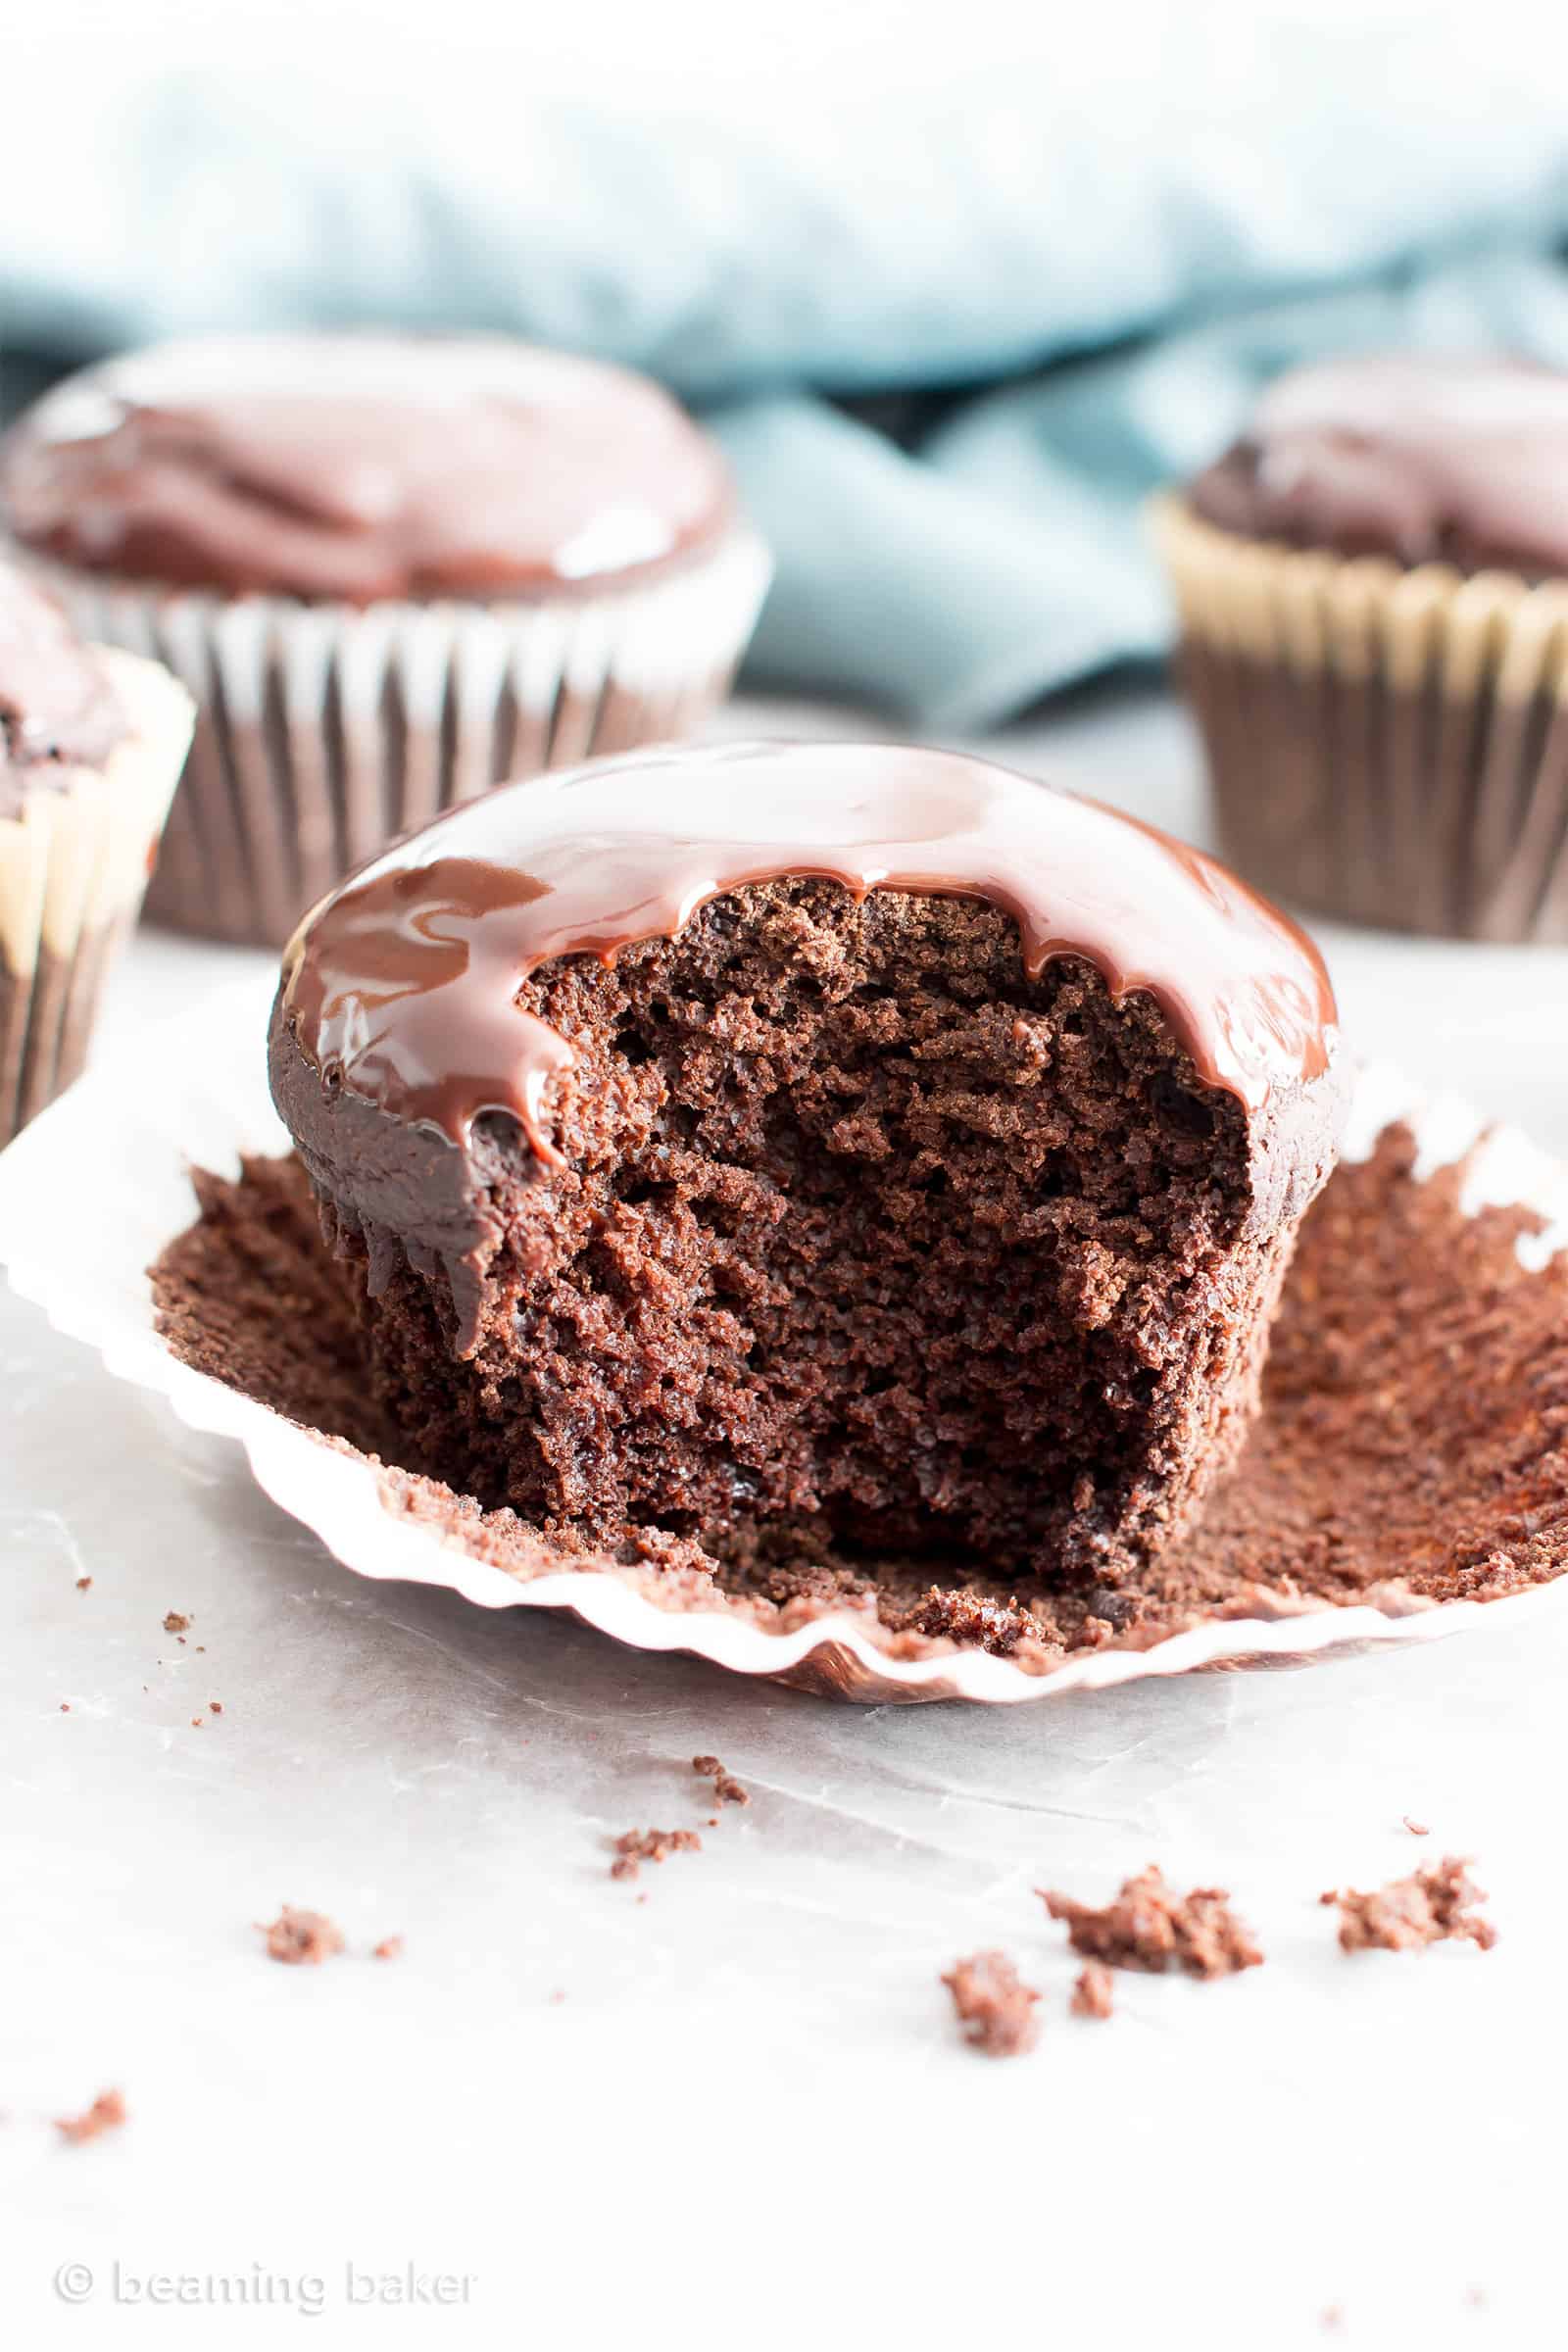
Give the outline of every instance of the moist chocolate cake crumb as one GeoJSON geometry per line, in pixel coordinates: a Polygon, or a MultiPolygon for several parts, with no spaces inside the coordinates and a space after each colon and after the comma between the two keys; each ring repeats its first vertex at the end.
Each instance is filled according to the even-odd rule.
{"type": "Polygon", "coordinates": [[[1182,1897],[1168,1886],[1158,1866],[1153,1865],[1125,1882],[1113,1901],[1100,1910],[1053,1890],[1038,1889],[1052,1918],[1067,1923],[1071,1946],[1088,1958],[1115,1967],[1161,1973],[1174,1961],[1187,1973],[1203,1978],[1215,1978],[1261,1964],[1264,1955],[1250,1932],[1231,1910],[1228,1890],[1200,1887],[1182,1897]]]}
{"type": "Polygon", "coordinates": [[[1070,2004],[1071,2014],[1085,2018],[1099,2020],[1108,2019],[1113,2013],[1113,1981],[1109,1970],[1102,1961],[1092,1960],[1085,1967],[1076,1980],[1070,2004]]]}
{"type": "Polygon", "coordinates": [[[284,1903],[276,1920],[269,1925],[258,1924],[258,1932],[266,1936],[268,1953],[273,1960],[290,1965],[308,1964],[317,1965],[344,1950],[344,1937],[334,1923],[324,1915],[309,1910],[297,1910],[284,1903]]]}
{"type": "Polygon", "coordinates": [[[209,1700],[208,1705],[210,1712],[215,1715],[221,1714],[223,1710],[222,1703],[216,1700],[209,1700]]]}
{"type": "Polygon", "coordinates": [[[949,1989],[967,2044],[985,2054],[1000,2057],[1023,2054],[1033,2047],[1038,2039],[1039,2023],[1035,2011],[1041,1995],[1019,1980],[1014,1963],[1003,1952],[990,1949],[960,1960],[940,1980],[949,1989]]]}
{"type": "Polygon", "coordinates": [[[85,1575],[75,1579],[75,1591],[84,1592],[91,1587],[93,1580],[90,1575],[85,1575]]]}
{"type": "Polygon", "coordinates": [[[404,1948],[404,1937],[400,1935],[393,1935],[384,1938],[373,1947],[372,1956],[379,1960],[390,1960],[401,1956],[404,1948]]]}
{"type": "Polygon", "coordinates": [[[371,1398],[360,1337],[297,1161],[248,1159],[237,1182],[197,1172],[198,1221],[169,1246],[151,1272],[162,1333],[174,1355],[378,1467],[383,1507],[523,1582],[579,1565],[617,1575],[666,1610],[727,1608],[770,1631],[788,1632],[828,1612],[847,1614],[889,1655],[914,1658],[956,1647],[983,1647],[1041,1674],[1087,1647],[1142,1647],[1214,1617],[1285,1617],[1332,1603],[1409,1609],[1457,1598],[1491,1600],[1557,1577],[1568,1565],[1568,1252],[1532,1271],[1520,1263],[1516,1244],[1543,1221],[1514,1207],[1463,1213],[1464,1162],[1416,1182],[1414,1137],[1395,1126],[1367,1161],[1342,1164],[1307,1216],[1271,1343],[1262,1415],[1234,1473],[1209,1494],[1201,1523],[1137,1586],[988,1582],[968,1559],[911,1561],[893,1551],[840,1549],[809,1527],[739,1534],[722,1554],[670,1528],[638,1527],[612,1552],[561,1527],[537,1527],[420,1473],[371,1398]]]}
{"type": "Polygon", "coordinates": [[[1469,1879],[1467,1861],[1449,1857],[1373,1892],[1328,1889],[1319,1900],[1340,1909],[1339,1941],[1346,1952],[1376,1948],[1394,1951],[1415,1949],[1444,1939],[1468,1939],[1487,1950],[1496,1942],[1496,1929],[1476,1907],[1487,1895],[1469,1879]]]}
{"type": "Polygon", "coordinates": [[[715,1755],[703,1754],[692,1757],[692,1767],[695,1772],[710,1779],[713,1785],[714,1800],[720,1804],[729,1803],[745,1806],[751,1803],[750,1794],[746,1788],[730,1774],[715,1755]]]}
{"type": "Polygon", "coordinates": [[[643,1861],[661,1863],[671,1853],[702,1850],[699,1834],[688,1829],[669,1830],[630,1831],[619,1836],[613,1841],[615,1858],[611,1867],[611,1877],[619,1880],[637,1878],[643,1861]]]}
{"type": "Polygon", "coordinates": [[[1404,1829],[1412,1835],[1419,1838],[1423,1838],[1431,1835],[1429,1826],[1407,1815],[1401,1818],[1404,1829]]]}
{"type": "Polygon", "coordinates": [[[163,1621],[163,1629],[168,1633],[177,1635],[183,1634],[189,1627],[191,1620],[189,1616],[171,1610],[166,1615],[163,1621]]]}
{"type": "Polygon", "coordinates": [[[93,2139],[105,2132],[122,2127],[127,2119],[127,2110],[122,2093],[117,2088],[100,2093],[85,2112],[74,2118],[56,2119],[56,2129],[68,2144],[78,2145],[93,2139]]]}

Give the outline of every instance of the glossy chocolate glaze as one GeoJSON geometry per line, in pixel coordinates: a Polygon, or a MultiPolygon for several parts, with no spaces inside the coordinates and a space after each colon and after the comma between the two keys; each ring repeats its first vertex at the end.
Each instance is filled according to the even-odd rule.
{"type": "Polygon", "coordinates": [[[1214,860],[1114,811],[968,758],[921,749],[773,744],[650,753],[502,790],[464,807],[377,858],[308,916],[285,956],[279,1012],[320,1081],[462,1147],[479,1112],[511,1112],[542,1160],[560,1162],[546,1130],[545,1092],[574,1058],[566,1039],[514,1003],[520,981],[550,958],[586,954],[609,961],[633,942],[673,936],[702,904],[741,885],[790,876],[830,878],[860,899],[876,889],[990,901],[1015,919],[1030,975],[1060,955],[1086,957],[1117,996],[1148,990],[1203,1079],[1257,1110],[1275,1088],[1308,1083],[1328,1069],[1338,1017],[1322,960],[1301,931],[1214,860]]]}
{"type": "Polygon", "coordinates": [[[8,567],[0,566],[0,811],[9,808],[27,781],[37,779],[40,771],[83,765],[101,767],[129,730],[129,722],[107,672],[92,648],[81,642],[58,604],[8,567]]]}
{"type": "Polygon", "coordinates": [[[193,339],[124,356],[68,379],[25,414],[0,449],[0,499],[15,536],[73,566],[159,583],[368,603],[385,598],[562,594],[675,560],[718,532],[730,514],[730,483],[719,449],[654,383],[626,371],[493,337],[428,338],[343,334],[193,339]]]}
{"type": "Polygon", "coordinates": [[[1191,485],[1189,503],[1206,520],[1235,533],[1346,555],[1382,555],[1407,565],[1441,561],[1468,572],[1496,566],[1534,577],[1568,573],[1568,374],[1508,359],[1410,353],[1333,361],[1288,372],[1268,387],[1246,438],[1191,485]]]}

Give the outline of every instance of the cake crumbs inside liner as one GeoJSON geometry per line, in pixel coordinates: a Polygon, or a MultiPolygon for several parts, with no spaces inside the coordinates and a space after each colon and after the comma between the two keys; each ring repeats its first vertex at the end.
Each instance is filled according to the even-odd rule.
{"type": "Polygon", "coordinates": [[[829,1613],[848,1616],[888,1656],[910,1659],[980,1647],[1040,1675],[1084,1649],[1142,1648],[1214,1618],[1274,1617],[1361,1602],[1404,1612],[1457,1599],[1490,1600],[1552,1580],[1568,1566],[1568,1256],[1527,1270],[1515,1246],[1543,1220],[1522,1207],[1461,1211],[1464,1162],[1417,1182],[1415,1137],[1391,1126],[1368,1161],[1342,1165],[1307,1215],[1272,1340],[1262,1412],[1237,1469],[1210,1494],[1198,1530],[1153,1564],[1137,1588],[988,1582],[969,1563],[843,1557],[802,1527],[739,1527],[722,1557],[688,1536],[638,1526],[612,1557],[558,1528],[540,1530],[399,1464],[368,1391],[360,1340],[302,1171],[293,1159],[248,1159],[237,1182],[196,1171],[197,1221],[168,1247],[152,1271],[161,1332],[175,1356],[377,1466],[384,1508],[521,1581],[575,1568],[612,1573],[669,1611],[726,1609],[772,1632],[789,1633],[829,1613]]]}
{"type": "Polygon", "coordinates": [[[268,1955],[275,1961],[290,1965],[317,1965],[344,1951],[344,1937],[334,1923],[323,1914],[283,1904],[276,1920],[269,1924],[258,1923],[258,1931],[265,1936],[268,1955]]]}
{"type": "Polygon", "coordinates": [[[1441,1940],[1470,1939],[1485,1951],[1497,1941],[1496,1928],[1477,1907],[1488,1898],[1469,1877],[1466,1859],[1447,1857],[1370,1893],[1351,1889],[1324,1891],[1319,1901],[1340,1910],[1339,1940],[1346,1953],[1371,1949],[1401,1951],[1421,1948],[1441,1940]]]}
{"type": "Polygon", "coordinates": [[[99,2093],[88,2109],[76,2117],[55,2119],[55,2127],[67,2144],[80,2145],[114,2130],[122,2129],[127,2120],[127,2110],[122,2094],[116,2088],[99,2093]]]}
{"type": "Polygon", "coordinates": [[[702,1841],[698,1833],[684,1829],[671,1830],[627,1831],[613,1839],[614,1858],[609,1874],[614,1880],[635,1880],[639,1875],[642,1862],[662,1863],[672,1853],[702,1850],[702,1841]]]}
{"type": "Polygon", "coordinates": [[[1265,1955],[1246,1926],[1231,1909],[1227,1889],[1199,1887],[1183,1897],[1167,1885],[1158,1866],[1152,1865],[1125,1882],[1112,1902],[1099,1909],[1053,1890],[1038,1889],[1051,1917],[1067,1924],[1069,1942],[1083,1957],[1109,1966],[1161,1974],[1173,1963],[1193,1976],[1211,1980],[1261,1964],[1265,1955]]]}
{"type": "Polygon", "coordinates": [[[1024,2054],[1037,2044],[1039,2030],[1037,2007],[1042,1995],[1021,1982],[1011,1958],[998,1950],[988,1950],[957,1961],[941,1979],[950,1992],[967,2045],[988,2056],[1008,2057],[1024,2054]]]}

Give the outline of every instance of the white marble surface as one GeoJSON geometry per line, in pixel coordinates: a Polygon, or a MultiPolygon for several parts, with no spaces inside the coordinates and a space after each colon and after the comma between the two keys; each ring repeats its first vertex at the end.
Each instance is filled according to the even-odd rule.
{"type": "MultiPolygon", "coordinates": [[[[747,2347],[799,2337],[1127,2345],[1198,2334],[1220,2346],[1557,2341],[1557,2166],[1563,2097],[1561,1826],[1568,1605],[1411,1653],[1131,1689],[1014,1710],[850,1710],[615,1648],[579,1627],[351,1578],[252,1488],[233,1449],[188,1432],[9,1297],[0,1299],[0,1502],[11,1601],[0,1664],[5,1839],[0,1992],[4,2300],[16,2344],[287,2338],[283,2295],[315,2307],[306,2341],[561,2345],[632,2339],[747,2347]],[[1214,1986],[1122,1978],[1111,2025],[1069,2021],[1070,1962],[1030,1888],[1048,1881],[1091,1895],[1153,1857],[1176,1879],[1230,1885],[1270,1954],[1266,1968],[1214,1986]],[[1402,1814],[1432,1824],[1431,1849],[1475,1853],[1503,1937],[1494,1951],[1342,1959],[1317,1890],[1396,1876],[1420,1856],[1402,1814]],[[958,2047],[936,1974],[957,1955],[999,1942],[1047,1994],[1040,2051],[992,2066],[958,2047]],[[691,1753],[711,1747],[755,1791],[692,1855],[612,1885],[605,1839],[622,1827],[703,1823],[691,1753]],[[353,1949],[319,1971],[271,1967],[252,1927],[285,1900],[330,1911],[353,1949]],[[74,2151],[49,2127],[111,2083],[126,2093],[129,2128],[74,2151]],[[409,2308],[364,2293],[409,2268],[463,2299],[409,2308]],[[53,2283],[72,2263],[93,2274],[79,2304],[53,2283]],[[161,1630],[167,1609],[194,1618],[184,1646],[161,1630]],[[398,1931],[405,1955],[377,1963],[368,1947],[398,1931]]],[[[1456,950],[1336,932],[1327,943],[1353,1036],[1568,1151],[1568,956],[1456,950]]],[[[1158,698],[1095,697],[997,747],[1191,834],[1201,815],[1186,736],[1158,698]]],[[[243,959],[148,937],[120,980],[100,1047],[111,1054],[243,959]]],[[[823,715],[771,708],[729,714],[729,730],[818,731],[823,715]]],[[[114,1213],[115,1138],[104,1137],[104,1213],[114,1213]]]]}

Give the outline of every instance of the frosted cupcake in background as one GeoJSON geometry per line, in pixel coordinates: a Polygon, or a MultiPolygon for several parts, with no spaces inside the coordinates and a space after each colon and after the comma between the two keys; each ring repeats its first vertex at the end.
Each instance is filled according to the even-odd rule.
{"type": "Polygon", "coordinates": [[[24,416],[0,447],[0,509],[10,532],[89,635],[167,661],[200,703],[197,738],[148,906],[156,920],[230,941],[282,945],[305,908],[390,838],[507,779],[685,733],[723,696],[754,625],[769,572],[762,547],[740,517],[719,449],[659,387],[634,374],[498,338],[304,335],[192,339],[126,356],[69,378],[24,416]]]}
{"type": "Polygon", "coordinates": [[[1351,920],[1452,937],[1568,943],[1568,375],[1506,359],[1407,354],[1330,362],[1281,376],[1265,394],[1248,435],[1180,494],[1157,503],[1154,525],[1179,605],[1184,683],[1204,739],[1224,854],[1266,891],[1351,920]]]}
{"type": "Polygon", "coordinates": [[[0,566],[0,1144],[8,1140],[80,1072],[107,970],[138,914],[159,837],[191,737],[193,707],[187,694],[165,670],[132,656],[80,643],[61,609],[10,567],[0,566]]]}

